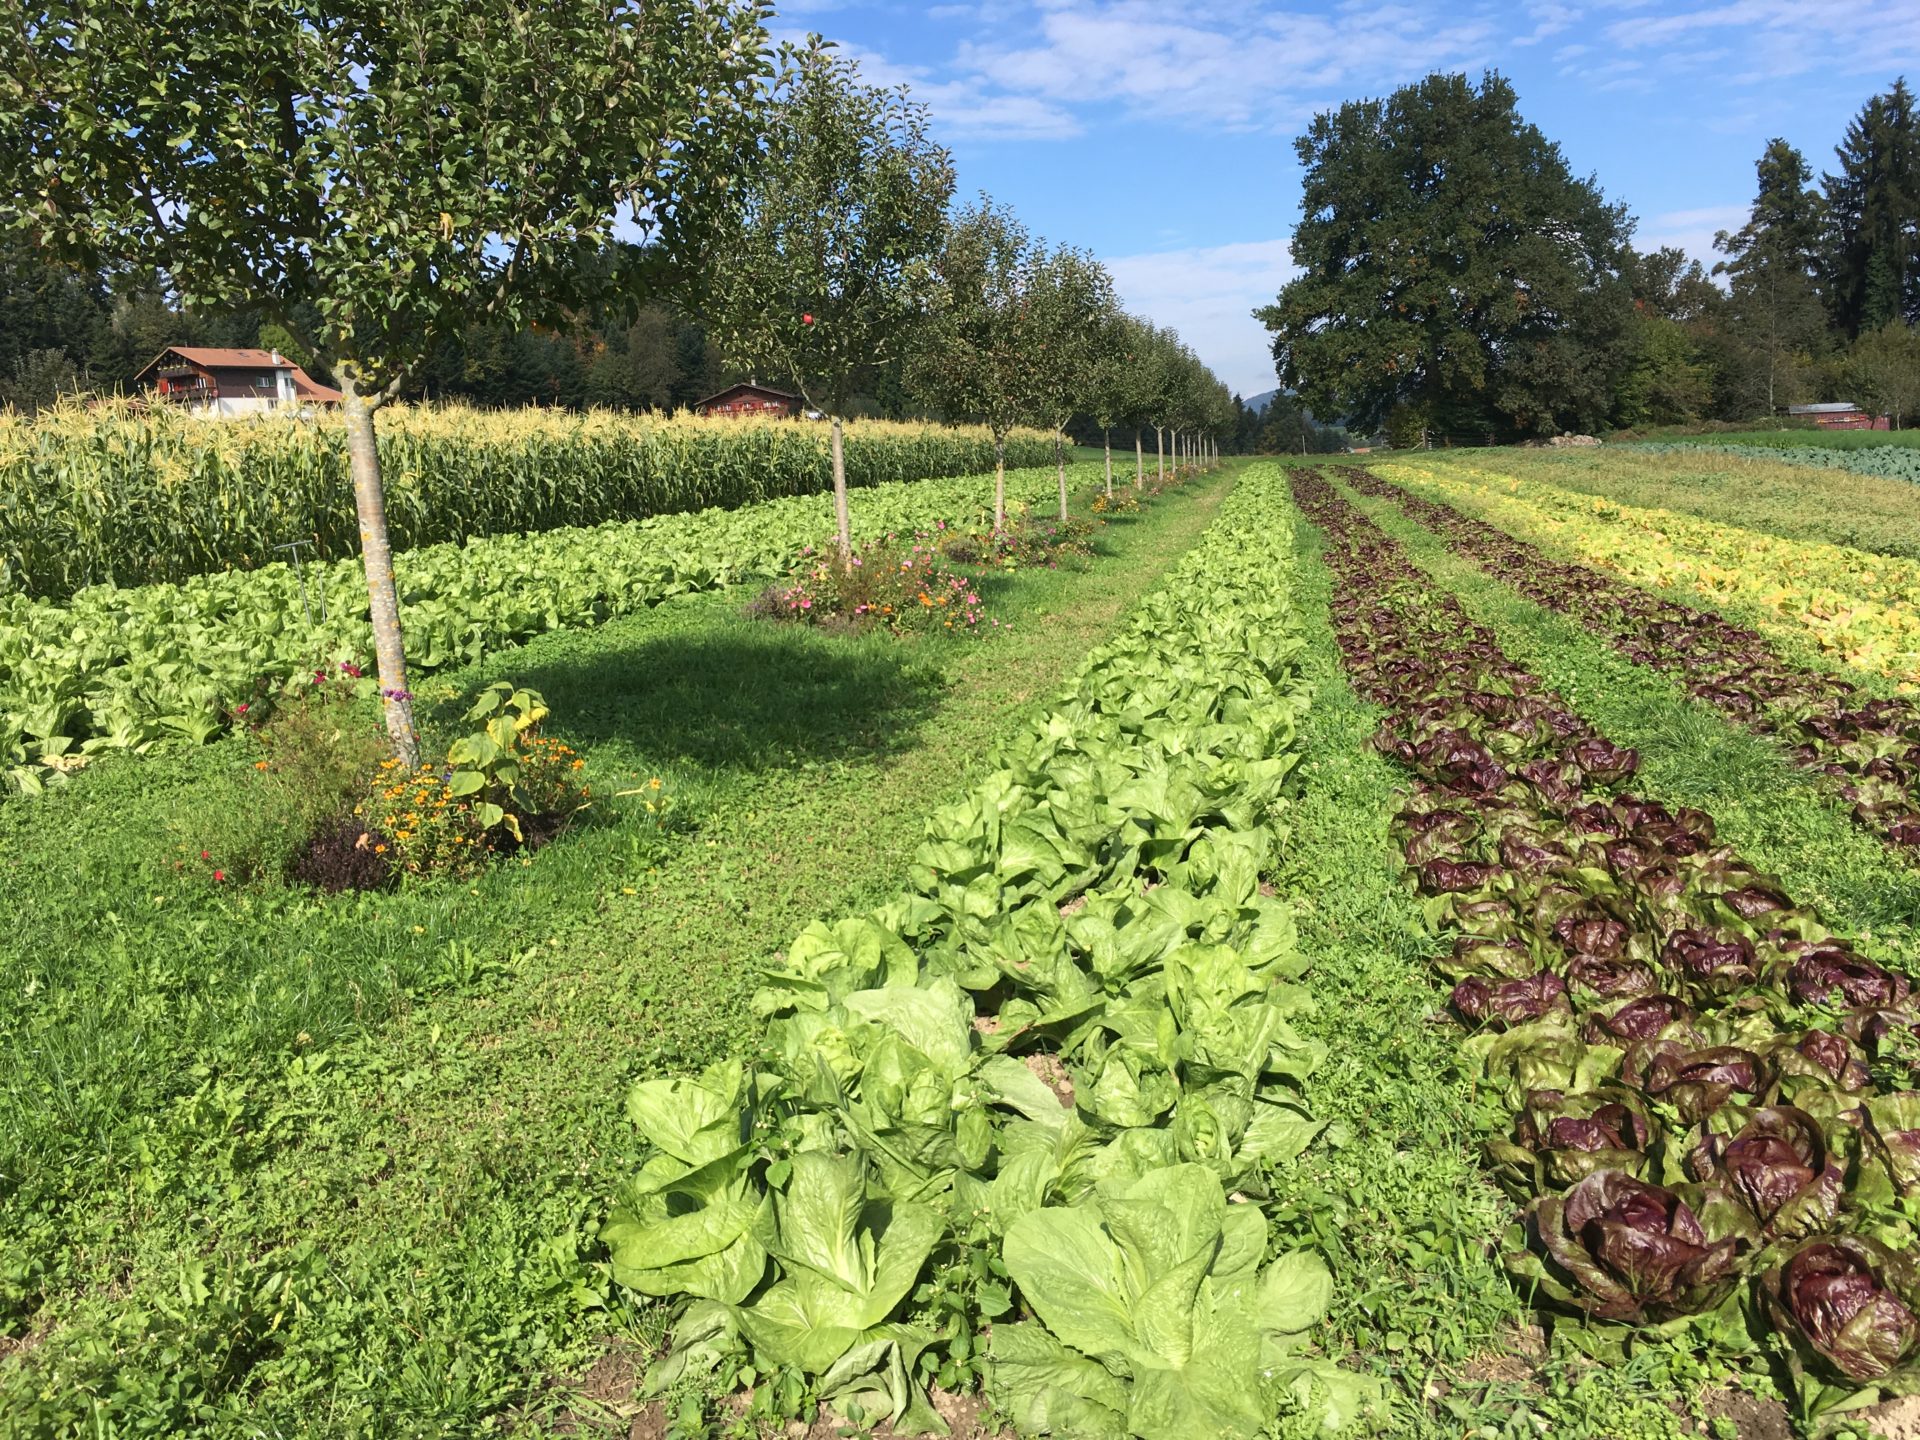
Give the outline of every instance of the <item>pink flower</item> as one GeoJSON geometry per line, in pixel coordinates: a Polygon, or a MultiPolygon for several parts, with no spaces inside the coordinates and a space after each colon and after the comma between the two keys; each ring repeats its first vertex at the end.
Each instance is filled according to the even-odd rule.
{"type": "Polygon", "coordinates": [[[244,702],[235,707],[235,714],[244,714],[248,712],[250,706],[244,702]]]}
{"type": "Polygon", "coordinates": [[[225,874],[223,870],[217,869],[213,873],[213,879],[217,882],[224,882],[225,878],[225,874]]]}

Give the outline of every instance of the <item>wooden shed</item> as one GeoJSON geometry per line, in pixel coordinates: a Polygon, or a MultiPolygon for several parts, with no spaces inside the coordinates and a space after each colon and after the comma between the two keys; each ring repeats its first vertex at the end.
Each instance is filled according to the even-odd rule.
{"type": "Polygon", "coordinates": [[[691,408],[696,414],[713,416],[790,418],[798,413],[801,397],[765,386],[748,382],[734,385],[695,402],[691,408]]]}

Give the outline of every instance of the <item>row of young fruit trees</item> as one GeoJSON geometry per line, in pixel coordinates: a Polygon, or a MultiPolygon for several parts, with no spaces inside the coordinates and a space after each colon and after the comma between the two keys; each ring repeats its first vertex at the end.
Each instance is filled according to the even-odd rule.
{"type": "MultiPolygon", "coordinates": [[[[522,325],[649,294],[672,293],[743,370],[790,379],[829,420],[838,550],[846,563],[852,548],[842,432],[857,380],[877,363],[906,358],[947,416],[985,424],[1000,457],[1015,426],[1037,424],[1058,436],[1071,416],[1093,413],[1102,425],[1148,426],[1189,453],[1231,413],[1228,392],[1171,336],[1119,312],[1110,276],[1085,252],[1036,243],[1010,213],[986,200],[954,212],[955,168],[907,93],[862,84],[856,68],[821,41],[775,46],[762,0],[696,0],[476,14],[440,4],[322,24],[290,8],[238,33],[207,6],[208,43],[179,46],[202,0],[182,10],[50,15],[23,32],[0,103],[0,219],[53,256],[93,270],[122,266],[169,274],[189,307],[242,309],[278,323],[339,383],[381,693],[395,751],[409,767],[419,760],[374,418],[442,338],[480,320],[522,325]],[[615,239],[613,221],[624,212],[646,237],[640,246],[615,239]]],[[[995,521],[1005,518],[1004,479],[995,486],[995,521]]]]}

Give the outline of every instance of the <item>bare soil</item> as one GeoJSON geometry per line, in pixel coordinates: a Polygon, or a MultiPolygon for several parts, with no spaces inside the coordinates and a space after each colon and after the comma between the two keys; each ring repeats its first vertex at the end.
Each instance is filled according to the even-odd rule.
{"type": "MultiPolygon", "coordinates": [[[[1708,1392],[1703,1398],[1701,1410],[1710,1424],[1716,1418],[1726,1418],[1734,1423],[1739,1440],[1792,1440],[1796,1433],[1784,1405],[1776,1400],[1758,1398],[1745,1392],[1727,1387],[1720,1387],[1708,1392]]],[[[1910,1433],[1920,1438],[1920,1429],[1910,1433]]]]}
{"type": "Polygon", "coordinates": [[[1072,1079],[1064,1064],[1054,1054],[1036,1053],[1022,1057],[1029,1071],[1051,1090],[1060,1101],[1064,1108],[1073,1108],[1075,1101],[1075,1092],[1072,1079]]]}
{"type": "Polygon", "coordinates": [[[1849,1418],[1865,1425],[1878,1440],[1920,1440],[1920,1396],[1906,1396],[1849,1413],[1849,1418]]]}

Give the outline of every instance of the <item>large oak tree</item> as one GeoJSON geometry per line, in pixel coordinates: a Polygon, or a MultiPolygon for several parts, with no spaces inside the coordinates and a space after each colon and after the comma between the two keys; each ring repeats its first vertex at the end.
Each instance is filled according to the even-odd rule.
{"type": "Polygon", "coordinates": [[[1605,417],[1630,301],[1619,271],[1631,225],[1622,207],[1607,202],[1593,180],[1574,177],[1558,147],[1520,115],[1512,85],[1490,72],[1478,84],[1458,75],[1432,75],[1381,100],[1356,101],[1317,116],[1295,145],[1306,174],[1302,214],[1291,252],[1302,273],[1256,314],[1272,331],[1280,378],[1320,414],[1345,416],[1365,429],[1379,426],[1395,408],[1411,409],[1427,427],[1468,434],[1525,435],[1593,427],[1605,417]]]}

